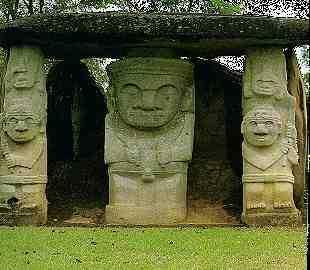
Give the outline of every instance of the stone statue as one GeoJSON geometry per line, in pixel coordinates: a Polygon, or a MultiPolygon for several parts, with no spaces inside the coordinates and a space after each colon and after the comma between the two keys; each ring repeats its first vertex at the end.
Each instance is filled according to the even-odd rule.
{"type": "Polygon", "coordinates": [[[110,88],[108,100],[109,110],[106,120],[105,160],[109,167],[110,201],[106,209],[106,219],[108,223],[151,224],[173,223],[184,219],[186,214],[187,167],[192,155],[194,119],[193,100],[193,68],[191,64],[185,61],[172,59],[150,58],[129,58],[111,64],[109,75],[112,83],[110,88]]]}
{"type": "Polygon", "coordinates": [[[296,130],[289,122],[286,127],[282,122],[281,114],[277,110],[271,106],[266,105],[254,108],[246,114],[243,120],[241,129],[244,139],[242,150],[244,162],[243,167],[243,182],[244,186],[243,211],[243,218],[247,224],[270,224],[294,221],[300,216],[293,201],[293,189],[294,177],[292,173],[292,166],[298,164],[298,156],[296,144],[296,130]],[[280,217],[287,219],[284,222],[280,217]]]}
{"type": "Polygon", "coordinates": [[[25,103],[21,103],[21,100],[15,100],[16,105],[9,107],[7,111],[1,116],[1,133],[0,137],[1,143],[1,153],[2,157],[0,165],[0,212],[6,209],[8,212],[15,210],[9,204],[10,200],[15,200],[16,215],[22,224],[28,223],[33,224],[33,223],[40,224],[46,222],[46,204],[45,189],[47,180],[46,169],[46,147],[45,124],[45,119],[36,113],[33,113],[30,102],[25,103]]]}
{"type": "Polygon", "coordinates": [[[10,57],[8,63],[7,72],[5,78],[6,88],[6,92],[14,89],[23,90],[31,88],[35,86],[42,78],[42,73],[41,64],[44,60],[44,57],[40,49],[36,47],[24,46],[18,47],[12,47],[10,50],[10,57]]]}
{"type": "Polygon", "coordinates": [[[287,88],[287,82],[286,63],[282,48],[270,47],[272,48],[259,48],[248,50],[245,73],[243,79],[243,113],[244,117],[241,129],[244,137],[244,141],[242,146],[243,162],[243,211],[242,218],[245,223],[259,225],[282,224],[280,225],[300,223],[300,214],[295,205],[293,197],[294,176],[292,172],[292,167],[298,165],[297,141],[297,134],[295,126],[295,98],[289,95],[287,88]]]}
{"type": "Polygon", "coordinates": [[[47,219],[47,202],[45,192],[47,180],[47,159],[46,132],[45,128],[46,124],[46,100],[45,81],[42,68],[44,58],[41,49],[24,45],[23,47],[12,47],[10,51],[10,57],[5,78],[5,87],[4,110],[1,114],[0,145],[0,223],[25,225],[26,224],[44,224],[47,219]]]}
{"type": "Polygon", "coordinates": [[[281,48],[260,48],[255,50],[249,51],[246,60],[246,69],[244,75],[244,82],[243,91],[245,99],[254,97],[257,98],[266,98],[275,97],[276,99],[280,99],[284,96],[287,96],[288,92],[287,91],[285,58],[281,48]]]}
{"type": "Polygon", "coordinates": [[[7,67],[7,69],[4,81],[5,90],[4,109],[5,111],[7,106],[10,106],[11,101],[18,97],[23,97],[31,99],[33,104],[40,104],[40,106],[46,107],[47,97],[46,91],[45,89],[46,85],[44,73],[42,67],[44,63],[44,56],[40,48],[28,46],[21,46],[17,47],[12,47],[10,50],[10,55],[7,67]]]}

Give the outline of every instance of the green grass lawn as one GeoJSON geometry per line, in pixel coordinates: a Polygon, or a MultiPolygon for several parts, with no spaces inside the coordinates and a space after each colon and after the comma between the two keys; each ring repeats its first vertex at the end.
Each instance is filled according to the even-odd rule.
{"type": "Polygon", "coordinates": [[[117,227],[97,228],[6,227],[0,227],[0,270],[12,269],[17,270],[36,269],[40,270],[93,269],[123,269],[130,270],[166,269],[185,270],[198,269],[224,270],[233,269],[254,269],[271,270],[278,269],[301,270],[305,269],[306,257],[306,235],[303,229],[264,228],[266,229],[243,228],[121,228],[117,227]]]}

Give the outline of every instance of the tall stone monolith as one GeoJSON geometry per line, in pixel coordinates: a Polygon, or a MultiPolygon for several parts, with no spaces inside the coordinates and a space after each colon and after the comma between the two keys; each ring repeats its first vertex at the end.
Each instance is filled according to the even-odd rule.
{"type": "Polygon", "coordinates": [[[47,201],[45,193],[47,178],[47,170],[46,121],[46,98],[45,79],[43,71],[44,56],[40,48],[29,46],[11,47],[5,79],[4,89],[5,93],[3,111],[1,115],[0,148],[1,153],[0,160],[0,222],[4,224],[23,225],[32,224],[36,225],[45,223],[47,219],[47,201]]]}
{"type": "Polygon", "coordinates": [[[179,222],[185,219],[186,215],[187,174],[188,164],[192,156],[194,121],[194,105],[193,66],[189,62],[175,59],[149,58],[128,58],[111,64],[109,71],[111,82],[108,99],[109,113],[106,118],[105,160],[108,166],[109,174],[109,204],[106,208],[106,221],[110,223],[131,224],[166,224],[179,222]]]}
{"type": "Polygon", "coordinates": [[[298,164],[298,156],[296,140],[295,115],[295,99],[287,93],[287,87],[285,59],[281,48],[264,48],[249,51],[247,57],[243,91],[243,120],[241,129],[244,139],[242,146],[243,162],[243,209],[242,218],[245,223],[252,225],[276,225],[297,224],[301,221],[299,212],[296,208],[293,197],[294,176],[291,169],[298,164]]]}

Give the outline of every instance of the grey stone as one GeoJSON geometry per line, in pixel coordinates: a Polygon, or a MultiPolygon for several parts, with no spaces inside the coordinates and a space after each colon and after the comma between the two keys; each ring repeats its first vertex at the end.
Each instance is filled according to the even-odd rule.
{"type": "Polygon", "coordinates": [[[242,146],[243,162],[243,209],[242,218],[245,223],[256,225],[266,225],[267,221],[271,224],[284,225],[288,223],[300,223],[300,212],[296,209],[293,197],[293,191],[294,177],[292,171],[292,166],[298,164],[298,154],[297,150],[294,105],[294,98],[288,94],[286,86],[286,69],[284,56],[281,47],[271,49],[258,49],[249,53],[247,61],[247,70],[244,79],[244,98],[243,108],[245,113],[241,128],[244,137],[244,141],[242,146]]]}
{"type": "MultiPolygon", "coordinates": [[[[0,200],[9,208],[14,208],[14,221],[16,225],[37,224],[44,224],[47,220],[47,202],[45,193],[45,189],[47,181],[47,156],[46,133],[45,129],[46,121],[46,97],[45,82],[42,69],[44,58],[40,49],[35,47],[22,46],[20,47],[12,47],[10,53],[10,57],[5,78],[5,88],[4,111],[1,115],[0,149],[1,151],[0,174],[0,192],[1,196],[0,200]],[[8,184],[16,188],[9,190],[5,188],[8,184]]],[[[7,214],[0,211],[0,215],[5,217],[7,214]]]]}
{"type": "Polygon", "coordinates": [[[151,224],[174,223],[185,219],[186,212],[187,168],[192,154],[194,121],[193,102],[194,88],[193,90],[192,65],[186,61],[156,58],[130,58],[111,64],[110,69],[111,85],[109,95],[110,110],[106,120],[106,129],[105,160],[109,167],[110,201],[106,209],[106,219],[108,223],[151,224]]]}

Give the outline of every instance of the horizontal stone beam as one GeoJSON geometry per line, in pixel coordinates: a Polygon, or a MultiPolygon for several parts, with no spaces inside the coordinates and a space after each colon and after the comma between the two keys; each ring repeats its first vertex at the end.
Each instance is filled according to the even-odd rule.
{"type": "Polygon", "coordinates": [[[309,31],[309,23],[307,19],[244,16],[207,16],[203,14],[162,14],[108,12],[104,13],[92,13],[49,15],[39,15],[20,19],[0,27],[0,46],[8,47],[13,45],[24,44],[36,45],[42,47],[47,56],[60,57],[89,57],[93,56],[108,57],[120,57],[128,54],[132,48],[141,48],[136,52],[150,54],[150,49],[156,48],[153,53],[164,53],[160,48],[171,48],[177,55],[213,57],[220,55],[242,55],[247,48],[261,46],[269,46],[292,47],[309,43],[308,35],[309,31]]]}

